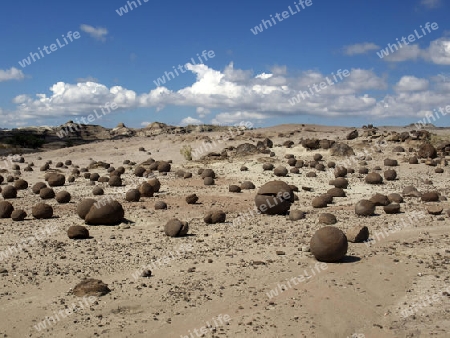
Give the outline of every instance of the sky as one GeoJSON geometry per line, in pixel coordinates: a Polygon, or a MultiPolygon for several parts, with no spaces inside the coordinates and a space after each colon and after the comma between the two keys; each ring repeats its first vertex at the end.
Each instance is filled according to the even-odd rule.
{"type": "Polygon", "coordinates": [[[309,123],[357,127],[365,124],[402,126],[425,119],[438,126],[448,126],[450,117],[445,108],[450,102],[450,2],[443,0],[374,1],[346,0],[213,1],[85,0],[47,0],[43,2],[24,0],[3,2],[0,14],[0,85],[0,129],[30,126],[58,126],[67,122],[98,124],[112,128],[122,121],[127,127],[140,128],[154,121],[175,125],[206,124],[233,125],[243,123],[264,127],[287,123],[309,123]]]}

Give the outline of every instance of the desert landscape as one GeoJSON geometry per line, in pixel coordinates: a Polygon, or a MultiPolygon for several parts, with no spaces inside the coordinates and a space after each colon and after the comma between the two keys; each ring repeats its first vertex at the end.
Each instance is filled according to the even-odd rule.
{"type": "Polygon", "coordinates": [[[293,124],[253,129],[241,124],[230,127],[193,126],[176,128],[160,123],[154,123],[143,129],[126,128],[124,124],[109,130],[104,128],[101,140],[83,140],[83,135],[74,136],[72,145],[49,142],[39,149],[3,148],[4,152],[16,152],[15,156],[3,154],[1,175],[0,272],[2,303],[0,321],[1,337],[359,337],[448,337],[450,284],[447,267],[450,262],[449,213],[449,170],[450,133],[448,128],[383,127],[365,126],[354,128],[293,124]]]}

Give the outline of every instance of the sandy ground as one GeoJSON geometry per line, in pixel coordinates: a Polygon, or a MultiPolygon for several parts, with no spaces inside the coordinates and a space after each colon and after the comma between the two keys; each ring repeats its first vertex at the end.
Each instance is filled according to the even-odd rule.
{"type": "MultiPolygon", "coordinates": [[[[0,252],[39,230],[52,225],[56,230],[30,246],[0,260],[0,275],[0,333],[2,337],[283,337],[448,337],[450,329],[449,312],[450,282],[447,267],[450,262],[449,217],[445,214],[434,216],[427,213],[428,203],[421,202],[420,198],[405,198],[400,214],[388,215],[378,206],[375,217],[361,218],[354,214],[354,203],[363,198],[369,198],[376,193],[401,193],[404,186],[414,184],[420,192],[436,190],[448,198],[450,186],[448,166],[441,175],[433,171],[436,167],[408,164],[409,147],[417,148],[415,144],[400,144],[408,151],[394,154],[391,149],[399,143],[389,143],[381,153],[371,152],[372,160],[366,162],[369,169],[378,165],[384,170],[383,158],[398,159],[398,180],[379,185],[367,185],[355,164],[356,173],[348,175],[349,185],[346,198],[335,198],[333,204],[325,209],[313,209],[311,199],[331,188],[327,172],[317,171],[317,178],[306,178],[306,173],[316,170],[306,167],[281,179],[300,188],[297,201],[290,208],[306,211],[306,218],[292,223],[286,216],[255,215],[244,217],[241,225],[233,227],[233,220],[254,208],[255,190],[244,190],[238,194],[228,192],[228,186],[250,180],[258,187],[276,178],[272,172],[262,170],[262,163],[269,160],[288,167],[284,154],[294,154],[297,159],[312,160],[314,153],[322,153],[324,162],[346,159],[331,157],[328,150],[308,151],[297,143],[302,136],[343,140],[350,129],[315,126],[286,125],[250,131],[211,150],[220,152],[223,147],[247,142],[256,143],[261,135],[271,138],[276,146],[291,138],[295,143],[293,148],[274,146],[275,158],[262,154],[207,163],[185,160],[180,153],[181,145],[189,143],[194,149],[200,145],[205,135],[212,137],[220,134],[172,135],[111,141],[26,155],[25,161],[34,163],[34,171],[20,174],[31,186],[11,201],[16,209],[23,208],[29,215],[24,222],[14,222],[10,219],[0,219],[0,252]],[[86,168],[91,160],[104,161],[117,168],[126,159],[140,163],[150,157],[159,160],[173,160],[172,171],[165,176],[157,174],[162,184],[159,193],[135,203],[125,202],[124,193],[147,179],[133,176],[133,166],[124,165],[123,187],[115,188],[96,182],[124,205],[126,222],[118,226],[88,226],[92,239],[74,241],[67,237],[68,226],[85,224],[76,214],[77,203],[83,198],[92,196],[92,185],[81,176],[54,191],[67,190],[72,194],[72,202],[64,205],[53,200],[45,201],[54,207],[54,217],[49,220],[34,220],[31,215],[31,207],[42,200],[31,192],[32,184],[44,180],[45,173],[38,170],[47,160],[58,161],[72,160],[74,165],[86,168]],[[318,221],[319,213],[332,212],[338,219],[336,226],[345,232],[356,225],[367,225],[374,240],[371,245],[350,243],[347,255],[342,263],[319,264],[309,252],[309,242],[314,232],[323,226],[318,221]],[[112,292],[83,307],[79,304],[80,299],[71,293],[72,288],[84,278],[95,278],[107,283],[112,292]],[[178,238],[166,237],[163,226],[173,216],[189,222],[189,236],[178,238]],[[223,209],[227,214],[227,223],[208,225],[203,221],[204,214],[211,209],[223,209]],[[48,321],[45,329],[38,330],[34,327],[51,315],[77,304],[79,310],[54,322],[48,321]],[[213,168],[217,177],[215,186],[205,186],[197,173],[198,168],[213,168]],[[403,219],[407,221],[400,231],[384,236],[375,236],[403,219]],[[152,276],[135,278],[133,274],[143,265],[151,265],[152,276]],[[193,172],[193,177],[188,179],[174,177],[177,169],[193,172]],[[193,192],[199,196],[198,204],[188,205],[184,198],[193,192]],[[168,210],[154,210],[154,202],[164,200],[169,206],[168,210]],[[288,280],[301,275],[308,277],[296,285],[288,280]],[[408,221],[413,212],[422,212],[422,217],[408,221]],[[405,318],[401,313],[406,309],[414,310],[413,314],[405,318]],[[301,190],[302,186],[311,187],[312,191],[301,190]],[[250,171],[239,171],[244,164],[250,171]],[[278,295],[270,294],[271,290],[278,290],[278,295]],[[154,261],[165,258],[158,266],[154,261]],[[149,153],[138,151],[143,146],[149,153]]],[[[347,142],[356,149],[361,142],[360,138],[347,142]]],[[[102,176],[108,173],[103,169],[91,169],[102,176]]],[[[449,201],[436,202],[448,210],[449,201]]],[[[61,170],[69,175],[74,166],[61,170]]],[[[449,134],[447,130],[438,130],[441,135],[449,134]]],[[[385,128],[402,132],[403,128],[385,128]]]]}

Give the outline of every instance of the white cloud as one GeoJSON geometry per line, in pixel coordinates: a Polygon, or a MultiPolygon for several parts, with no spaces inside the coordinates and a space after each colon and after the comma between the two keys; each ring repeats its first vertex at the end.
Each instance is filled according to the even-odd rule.
{"type": "Polygon", "coordinates": [[[373,43],[365,42],[363,43],[351,45],[345,46],[344,45],[343,50],[344,54],[348,55],[365,54],[369,52],[375,50],[377,50],[381,47],[373,43]]]}
{"type": "Polygon", "coordinates": [[[441,105],[449,105],[448,86],[438,77],[432,78],[433,86],[425,79],[414,78],[410,76],[401,78],[396,85],[394,94],[385,97],[383,101],[389,103],[389,109],[385,109],[375,97],[366,93],[384,91],[389,89],[385,78],[377,75],[374,71],[365,69],[351,69],[348,76],[337,81],[323,89],[314,96],[308,97],[293,105],[288,102],[302,91],[308,91],[308,87],[334,77],[330,74],[323,74],[315,70],[309,70],[297,75],[285,74],[263,73],[254,75],[248,70],[235,69],[231,63],[223,70],[218,70],[202,65],[188,65],[187,69],[197,77],[193,84],[175,91],[162,86],[141,94],[120,86],[109,87],[97,82],[86,82],[74,84],[59,82],[51,86],[48,93],[40,93],[33,97],[26,94],[17,95],[13,100],[16,105],[15,110],[1,112],[5,125],[26,121],[35,121],[40,118],[48,120],[65,117],[73,119],[77,116],[85,116],[108,103],[115,103],[118,107],[112,114],[139,108],[153,108],[160,112],[167,106],[194,108],[199,117],[186,117],[181,123],[201,123],[201,119],[215,110],[222,111],[215,116],[211,116],[212,122],[223,124],[244,121],[257,121],[280,116],[296,116],[307,115],[332,117],[357,116],[370,116],[375,118],[404,116],[416,117],[420,112],[430,110],[441,105]]]}
{"type": "Polygon", "coordinates": [[[145,121],[146,122],[141,122],[140,125],[145,128],[146,127],[153,122],[149,122],[145,121]]]}
{"type": "Polygon", "coordinates": [[[394,89],[398,92],[422,91],[428,89],[429,83],[429,81],[425,79],[420,79],[416,77],[412,76],[403,76],[394,87],[394,89]]]}
{"type": "Polygon", "coordinates": [[[105,28],[99,27],[95,27],[85,24],[81,24],[80,27],[81,30],[87,33],[93,38],[97,40],[104,41],[106,40],[106,35],[108,34],[108,30],[105,28]]]}
{"type": "Polygon", "coordinates": [[[24,78],[25,76],[22,71],[14,67],[12,67],[8,70],[1,70],[0,68],[0,82],[2,82],[12,80],[20,80],[24,78]]]}
{"type": "Polygon", "coordinates": [[[209,109],[202,107],[198,107],[197,106],[196,111],[200,118],[202,118],[209,114],[210,114],[211,111],[209,109]]]}
{"type": "Polygon", "coordinates": [[[204,123],[201,120],[193,118],[189,116],[181,120],[180,124],[181,126],[192,125],[199,125],[204,123]]]}
{"type": "Polygon", "coordinates": [[[421,5],[429,9],[432,9],[437,8],[441,6],[442,2],[441,0],[421,0],[421,5]]]}
{"type": "Polygon", "coordinates": [[[429,47],[426,53],[425,58],[429,60],[435,64],[442,65],[450,65],[450,38],[440,38],[442,39],[435,40],[431,42],[429,47]]]}

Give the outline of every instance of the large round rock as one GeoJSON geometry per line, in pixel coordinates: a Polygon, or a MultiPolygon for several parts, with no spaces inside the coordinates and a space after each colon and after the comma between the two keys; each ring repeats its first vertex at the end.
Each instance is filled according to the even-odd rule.
{"type": "Polygon", "coordinates": [[[63,186],[65,183],[65,176],[62,174],[54,173],[50,175],[49,174],[47,181],[50,187],[63,186]]]}
{"type": "Polygon", "coordinates": [[[85,219],[86,216],[90,210],[90,209],[96,202],[96,200],[91,198],[86,198],[88,199],[83,199],[77,206],[77,213],[80,218],[85,219]]]}
{"type": "Polygon", "coordinates": [[[330,263],[339,261],[346,255],[348,247],[348,243],[346,235],[339,229],[335,227],[331,226],[326,226],[318,230],[317,230],[311,239],[310,244],[310,249],[315,258],[319,261],[330,263]]]}
{"type": "Polygon", "coordinates": [[[376,206],[372,201],[364,199],[358,201],[355,206],[355,213],[360,216],[370,216],[374,214],[376,206]]]}
{"type": "Polygon", "coordinates": [[[6,185],[8,186],[3,187],[1,191],[3,198],[6,199],[16,198],[17,196],[17,190],[14,186],[10,185],[6,185]]]}
{"type": "Polygon", "coordinates": [[[291,205],[294,201],[294,194],[290,186],[286,183],[282,181],[270,181],[262,186],[258,191],[255,200],[256,207],[264,214],[271,214],[269,215],[281,214],[279,215],[286,214],[289,210],[291,205]]]}
{"type": "Polygon", "coordinates": [[[170,220],[166,223],[166,224],[164,228],[165,233],[167,236],[174,237],[184,236],[188,233],[189,227],[187,222],[183,222],[175,218],[170,220]]]}
{"type": "Polygon", "coordinates": [[[87,228],[83,226],[77,225],[72,225],[74,226],[70,226],[67,232],[69,238],[72,239],[88,239],[89,237],[89,232],[87,228]]]}
{"type": "Polygon", "coordinates": [[[102,205],[101,201],[94,204],[90,209],[85,218],[85,223],[89,225],[115,225],[120,224],[124,217],[124,210],[122,206],[118,201],[112,200],[102,205]]]}
{"type": "Polygon", "coordinates": [[[6,201],[0,201],[0,218],[10,218],[13,211],[14,211],[14,207],[13,206],[10,202],[6,201]]]}
{"type": "Polygon", "coordinates": [[[53,215],[53,208],[49,205],[45,203],[38,203],[32,207],[32,214],[34,218],[39,219],[48,219],[52,217],[53,215]]]}

